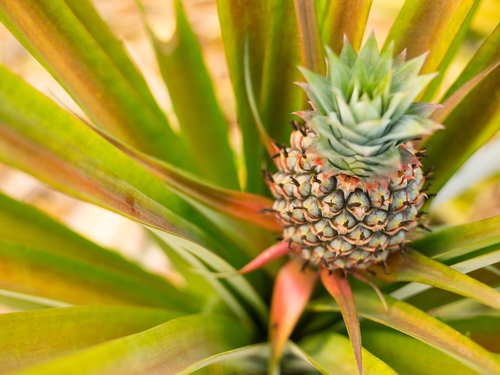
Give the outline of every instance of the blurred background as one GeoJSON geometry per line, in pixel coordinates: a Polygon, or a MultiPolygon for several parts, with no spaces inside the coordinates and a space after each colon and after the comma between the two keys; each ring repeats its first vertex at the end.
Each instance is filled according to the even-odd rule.
{"type": "MultiPolygon", "coordinates": [[[[55,191],[26,174],[0,164],[0,191],[17,199],[40,208],[78,232],[103,246],[117,250],[151,270],[168,277],[172,276],[163,252],[148,240],[148,236],[141,226],[118,215],[92,205],[84,203],[55,191]]],[[[479,220],[500,214],[500,139],[498,135],[470,159],[436,199],[432,207],[441,206],[439,217],[435,212],[432,218],[437,224],[459,224],[479,220]]],[[[123,41],[133,59],[142,71],[159,103],[168,115],[175,128],[176,121],[170,103],[168,94],[155,61],[154,54],[144,29],[134,0],[92,0],[103,18],[123,41]]],[[[219,96],[220,103],[232,125],[229,129],[235,152],[239,152],[238,131],[234,125],[236,120],[231,87],[226,67],[221,40],[215,0],[183,0],[186,11],[205,53],[206,61],[219,96]]],[[[0,63],[6,66],[65,108],[81,116],[86,117],[69,96],[59,85],[0,23],[0,63]]],[[[439,93],[434,100],[438,100],[441,95],[460,73],[485,38],[497,25],[500,8],[500,0],[482,0],[466,39],[445,76],[439,93]]],[[[374,0],[367,26],[367,34],[374,30],[380,47],[405,0],[374,0]]],[[[172,3],[168,0],[143,0],[150,21],[157,34],[164,40],[169,40],[175,27],[172,3]]],[[[0,312],[9,311],[0,306],[0,312]]]]}

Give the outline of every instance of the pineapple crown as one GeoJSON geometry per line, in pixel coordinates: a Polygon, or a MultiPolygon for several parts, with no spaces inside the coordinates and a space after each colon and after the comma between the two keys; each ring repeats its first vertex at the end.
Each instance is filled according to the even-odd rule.
{"type": "Polygon", "coordinates": [[[373,32],[358,55],[346,38],[341,53],[338,57],[328,48],[329,71],[326,78],[307,69],[300,68],[308,83],[298,83],[306,91],[314,111],[296,112],[318,135],[311,147],[314,156],[322,161],[324,173],[341,173],[353,176],[367,183],[385,182],[408,164],[420,164],[407,142],[424,134],[430,134],[443,126],[427,118],[439,105],[413,101],[438,73],[418,75],[427,54],[405,62],[406,50],[393,59],[393,43],[383,53],[379,52],[373,32]]]}

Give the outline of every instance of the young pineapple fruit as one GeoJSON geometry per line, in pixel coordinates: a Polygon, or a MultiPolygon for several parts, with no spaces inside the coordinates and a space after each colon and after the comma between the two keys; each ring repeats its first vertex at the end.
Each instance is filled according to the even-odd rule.
{"type": "Polygon", "coordinates": [[[266,173],[268,184],[276,200],[272,211],[284,226],[283,241],[288,241],[291,251],[302,256],[306,263],[321,263],[331,269],[343,269],[350,271],[377,263],[385,267],[386,256],[393,251],[404,251],[405,237],[417,226],[422,214],[419,210],[427,197],[424,191],[425,176],[419,160],[424,155],[413,148],[412,141],[424,134],[429,134],[442,126],[427,118],[437,106],[432,104],[413,102],[436,75],[418,75],[426,55],[405,62],[405,51],[394,59],[392,47],[380,54],[373,33],[358,56],[347,40],[339,57],[328,50],[329,69],[328,78],[304,69],[302,71],[308,83],[300,84],[308,95],[313,111],[296,112],[305,122],[303,126],[293,121],[294,131],[291,136],[291,147],[279,146],[280,150],[273,158],[279,171],[273,175],[266,173]]]}

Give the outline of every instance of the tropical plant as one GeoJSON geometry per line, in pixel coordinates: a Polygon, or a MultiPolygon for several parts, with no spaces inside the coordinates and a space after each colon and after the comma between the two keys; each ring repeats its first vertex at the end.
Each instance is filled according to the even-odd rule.
{"type": "MultiPolygon", "coordinates": [[[[477,149],[492,137],[500,126],[500,26],[490,35],[437,105],[423,103],[434,98],[443,74],[466,34],[479,1],[406,0],[380,53],[374,35],[361,47],[371,0],[285,1],[216,0],[243,143],[244,166],[237,167],[228,136],[227,122],[218,102],[199,46],[179,0],[175,0],[176,30],[168,44],[158,39],[151,28],[148,32],[181,129],[174,133],[141,74],[122,45],[87,0],[0,0],[0,20],[71,96],[89,118],[69,113],[4,67],[0,67],[0,161],[28,173],[60,191],[125,216],[147,228],[185,281],[179,286],[78,235],[42,211],[0,194],[0,301],[24,311],[0,315],[0,374],[110,374],[263,373],[316,374],[500,374],[500,318],[495,309],[500,310],[500,224],[500,217],[453,227],[434,227],[423,218],[430,192],[436,193],[477,149]],[[294,81],[300,81],[299,60],[307,83],[301,83],[312,103],[310,108],[294,81]],[[315,286],[320,273],[324,287],[315,286]],[[277,200],[273,204],[267,184],[277,200]]],[[[137,4],[147,27],[148,21],[141,3],[137,4]]]]}

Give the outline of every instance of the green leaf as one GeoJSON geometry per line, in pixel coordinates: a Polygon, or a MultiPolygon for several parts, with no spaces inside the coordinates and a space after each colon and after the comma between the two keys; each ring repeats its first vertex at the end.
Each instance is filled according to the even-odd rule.
{"type": "MultiPolygon", "coordinates": [[[[352,350],[351,344],[349,339],[343,335],[333,332],[322,332],[322,333],[310,335],[299,342],[298,345],[303,351],[306,356],[311,362],[322,374],[329,375],[350,375],[354,374],[358,371],[352,350]]],[[[363,348],[362,348],[364,375],[396,375],[395,371],[391,369],[388,365],[363,348]]]]}
{"type": "MultiPolygon", "coordinates": [[[[424,162],[424,167],[435,165],[435,179],[433,183],[433,190],[438,191],[472,154],[490,139],[498,130],[500,126],[500,67],[497,67],[488,74],[486,79],[481,80],[460,103],[446,118],[443,122],[445,130],[438,132],[431,137],[427,143],[427,153],[428,157],[424,162]]],[[[481,60],[473,59],[459,80],[462,84],[478,73],[483,71],[499,60],[498,51],[500,44],[500,28],[497,28],[493,34],[484,42],[478,53],[481,60]]],[[[456,87],[454,93],[458,92],[456,87]]]]}
{"type": "Polygon", "coordinates": [[[293,83],[301,79],[297,66],[299,62],[299,50],[295,10],[288,0],[273,0],[271,7],[271,16],[270,35],[266,47],[262,83],[262,89],[260,105],[263,124],[272,138],[281,143],[288,143],[292,128],[287,125],[295,117],[292,112],[301,110],[301,89],[293,83]]]}
{"type": "MultiPolygon", "coordinates": [[[[263,0],[244,0],[240,1],[226,0],[217,0],[217,6],[225,55],[236,100],[238,119],[243,141],[243,150],[246,169],[246,178],[245,191],[258,192],[264,191],[265,187],[260,179],[255,178],[260,172],[263,149],[249,104],[246,91],[244,75],[244,51],[245,41],[248,37],[250,61],[250,71],[252,79],[252,87],[258,91],[261,86],[261,81],[266,41],[268,37],[268,2],[263,0]]],[[[260,98],[256,97],[258,103],[260,98]]]]}
{"type": "Polygon", "coordinates": [[[442,62],[460,29],[466,19],[476,0],[458,0],[454,1],[444,0],[406,0],[391,29],[384,45],[384,49],[388,48],[391,41],[395,42],[393,54],[397,55],[407,48],[407,60],[429,52],[420,74],[431,73],[436,71],[442,62]]]}
{"type": "Polygon", "coordinates": [[[465,366],[460,362],[445,354],[417,340],[397,332],[387,329],[375,329],[363,330],[363,337],[364,345],[377,357],[391,365],[399,374],[410,375],[427,375],[431,374],[448,375],[478,375],[479,373],[465,366]]]}
{"type": "Polygon", "coordinates": [[[149,273],[136,264],[126,259],[122,255],[115,251],[103,248],[90,241],[69,229],[43,212],[31,206],[12,199],[0,193],[0,239],[27,245],[73,257],[117,271],[160,287],[170,284],[161,277],[149,273]]]}
{"type": "Polygon", "coordinates": [[[330,47],[338,57],[344,44],[344,36],[348,39],[355,51],[359,51],[363,37],[366,25],[372,2],[372,0],[329,0],[322,26],[322,36],[323,42],[330,47]]]}
{"type": "MultiPolygon", "coordinates": [[[[246,324],[251,325],[252,323],[251,318],[241,302],[222,282],[215,278],[210,276],[210,270],[198,257],[206,258],[208,264],[212,265],[212,269],[219,271],[234,272],[236,270],[221,259],[216,257],[207,250],[193,243],[186,243],[183,241],[173,241],[172,237],[167,236],[162,232],[152,231],[184,260],[192,266],[192,272],[199,272],[212,287],[213,289],[231,310],[237,316],[246,324]]],[[[250,291],[247,295],[243,294],[257,309],[260,313],[260,318],[265,321],[265,306],[255,292],[244,279],[240,278],[232,283],[238,286],[240,292],[242,288],[246,291],[250,291]]]]}
{"type": "Polygon", "coordinates": [[[82,349],[114,339],[143,331],[172,319],[179,317],[182,313],[159,309],[135,307],[89,306],[80,306],[5,314],[0,314],[0,323],[2,327],[0,334],[0,374],[6,373],[53,360],[62,356],[72,354],[82,349]]]}
{"type": "Polygon", "coordinates": [[[41,297],[12,291],[10,290],[0,289],[0,304],[8,307],[15,311],[35,310],[42,309],[57,307],[67,307],[71,306],[70,304],[41,297]]]}
{"type": "Polygon", "coordinates": [[[260,211],[271,208],[274,202],[271,199],[255,194],[226,189],[215,186],[201,179],[170,164],[146,155],[99,129],[95,129],[96,132],[120,150],[140,164],[146,169],[166,183],[199,202],[218,211],[243,220],[259,226],[276,232],[281,231],[282,227],[273,216],[265,215],[260,211]]]}
{"type": "MultiPolygon", "coordinates": [[[[232,350],[215,355],[202,360],[190,366],[176,375],[185,375],[193,373],[198,370],[206,368],[208,366],[219,363],[224,364],[231,364],[232,362],[241,363],[252,363],[255,361],[255,357],[266,357],[269,349],[268,344],[265,343],[261,344],[255,344],[232,350]]],[[[226,375],[226,372],[222,373],[226,375]]],[[[237,372],[233,373],[237,375],[237,372]]]]}
{"type": "MultiPolygon", "coordinates": [[[[357,309],[360,315],[375,322],[389,326],[436,348],[482,374],[500,374],[500,361],[492,354],[486,350],[444,323],[428,315],[424,312],[411,305],[388,296],[385,296],[389,309],[387,313],[375,292],[366,290],[354,292],[357,309]]],[[[315,311],[340,311],[338,305],[332,300],[318,301],[311,303],[311,309],[315,311]]]]}
{"type": "Polygon", "coordinates": [[[199,306],[197,301],[181,293],[172,286],[166,284],[161,288],[152,286],[133,277],[127,276],[113,270],[70,257],[48,251],[0,240],[0,287],[24,293],[38,295],[42,297],[66,302],[72,304],[115,304],[138,305],[179,309],[189,312],[197,311],[199,306]]]}
{"type": "Polygon", "coordinates": [[[217,236],[218,230],[210,220],[202,215],[168,188],[163,183],[106,141],[88,127],[66,112],[4,68],[0,68],[0,99],[4,104],[0,109],[0,159],[6,164],[19,168],[64,192],[91,203],[96,204],[144,224],[199,241],[209,246],[211,250],[222,252],[227,260],[234,263],[237,267],[242,266],[248,262],[248,257],[238,251],[231,251],[232,245],[221,236],[217,236]]]}
{"type": "Polygon", "coordinates": [[[486,69],[486,68],[500,59],[500,51],[499,47],[500,43],[500,23],[483,43],[479,49],[474,55],[461,74],[444,95],[443,100],[447,99],[451,95],[466,83],[472,79],[478,74],[486,69]]]}
{"type": "Polygon", "coordinates": [[[175,0],[176,27],[171,39],[167,41],[160,40],[149,26],[145,10],[141,9],[146,27],[155,50],[158,63],[164,81],[168,88],[173,107],[176,113],[183,138],[189,147],[183,152],[192,154],[200,168],[201,175],[221,186],[238,190],[238,179],[234,159],[234,155],[230,147],[228,136],[228,124],[219,106],[209,74],[205,64],[200,46],[187,20],[181,1],[175,0]]]}
{"type": "Polygon", "coordinates": [[[441,262],[453,259],[486,247],[500,243],[500,216],[491,218],[472,223],[457,226],[431,233],[416,241],[410,246],[425,255],[441,262]]]}
{"type": "Polygon", "coordinates": [[[301,65],[311,71],[324,76],[326,71],[325,56],[322,43],[319,26],[318,17],[316,9],[316,5],[314,0],[294,0],[297,20],[300,47],[301,65]]]}
{"type": "Polygon", "coordinates": [[[5,3],[0,6],[0,19],[10,30],[57,80],[96,123],[137,148],[180,165],[188,165],[186,156],[177,152],[178,140],[170,128],[166,119],[150,95],[145,94],[145,85],[137,82],[143,81],[131,62],[124,65],[123,62],[127,57],[124,51],[119,52],[118,43],[110,33],[89,5],[72,0],[67,3],[61,0],[30,0],[25,2],[5,3]],[[105,51],[109,43],[110,55],[105,51]]]}
{"type": "MultiPolygon", "coordinates": [[[[405,257],[398,253],[388,257],[387,264],[386,274],[380,266],[371,266],[370,270],[376,272],[378,279],[390,282],[408,281],[415,282],[446,290],[467,297],[472,298],[486,305],[500,310],[500,293],[480,282],[458,271],[443,264],[433,260],[417,252],[413,251],[408,253],[405,257]]],[[[484,265],[495,263],[495,261],[488,260],[484,265]]],[[[494,254],[495,258],[499,258],[500,251],[494,254]]],[[[404,298],[398,292],[397,297],[404,298]]]]}
{"type": "Polygon", "coordinates": [[[428,86],[421,101],[428,102],[432,101],[434,95],[438,90],[445,76],[445,74],[450,64],[464,42],[470,30],[472,21],[481,2],[481,0],[476,0],[474,4],[449,48],[445,56],[438,69],[439,74],[428,86]]]}
{"type": "Polygon", "coordinates": [[[208,357],[250,344],[252,339],[250,334],[236,321],[229,317],[220,315],[208,315],[198,314],[172,320],[168,322],[143,332],[95,346],[78,353],[18,374],[35,375],[49,374],[53,375],[64,374],[81,375],[90,373],[97,375],[119,374],[123,375],[136,374],[177,374],[192,365],[208,357]]]}
{"type": "Polygon", "coordinates": [[[475,318],[447,321],[448,324],[462,333],[467,335],[471,339],[490,351],[497,353],[500,353],[500,340],[498,340],[500,333],[500,317],[479,316],[475,318]]]}

